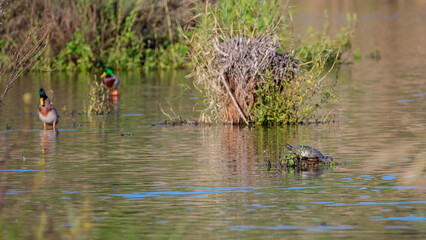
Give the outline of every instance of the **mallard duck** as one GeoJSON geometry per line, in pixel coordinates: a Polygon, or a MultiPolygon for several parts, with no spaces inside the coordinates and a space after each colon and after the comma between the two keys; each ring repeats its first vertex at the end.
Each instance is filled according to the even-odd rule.
{"type": "Polygon", "coordinates": [[[58,121],[59,117],[55,108],[50,103],[50,101],[47,96],[43,88],[40,88],[39,92],[40,100],[40,105],[38,106],[39,116],[40,120],[43,121],[44,125],[44,129],[46,132],[46,124],[51,125],[53,125],[53,129],[55,132],[56,128],[56,124],[58,124],[58,121]]]}
{"type": "Polygon", "coordinates": [[[101,76],[103,84],[108,90],[111,94],[115,96],[118,95],[118,89],[117,91],[120,82],[118,77],[114,74],[113,70],[109,68],[105,68],[105,70],[101,76]]]}

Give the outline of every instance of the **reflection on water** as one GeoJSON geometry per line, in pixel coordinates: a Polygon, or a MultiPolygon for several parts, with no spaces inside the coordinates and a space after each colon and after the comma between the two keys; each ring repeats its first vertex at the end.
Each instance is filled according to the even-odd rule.
{"type": "Polygon", "coordinates": [[[49,130],[45,130],[47,131],[40,131],[40,137],[41,151],[44,153],[55,151],[56,147],[57,139],[59,131],[49,130]]]}
{"type": "Polygon", "coordinates": [[[424,58],[425,44],[416,44],[424,28],[417,22],[423,15],[416,10],[424,6],[423,1],[410,1],[410,7],[401,1],[399,6],[391,2],[378,6],[375,1],[341,1],[337,10],[332,7],[331,1],[304,1],[296,1],[301,10],[294,17],[303,21],[322,14],[321,7],[328,6],[332,26],[341,24],[339,16],[343,9],[358,11],[360,34],[354,45],[370,47],[365,41],[372,41],[371,35],[379,34],[373,26],[380,26],[380,32],[395,37],[374,44],[383,52],[381,61],[367,59],[340,68],[337,93],[341,101],[328,106],[337,108],[338,122],[334,124],[284,127],[280,128],[253,128],[217,125],[209,126],[152,126],[166,119],[160,108],[167,110],[169,105],[185,118],[189,118],[201,107],[203,98],[195,89],[182,90],[179,86],[187,80],[184,72],[121,73],[120,96],[113,102],[114,115],[90,117],[81,113],[87,97],[87,76],[83,74],[76,76],[56,73],[31,75],[32,82],[20,80],[10,93],[0,111],[0,235],[6,239],[51,238],[129,239],[144,236],[154,238],[283,238],[319,238],[344,237],[359,238],[377,236],[393,238],[424,236],[426,139],[425,68],[424,61],[410,61],[424,58]],[[294,145],[310,144],[343,165],[319,171],[299,171],[269,167],[265,159],[279,160],[286,151],[284,146],[287,142],[294,145]],[[54,104],[61,116],[57,131],[44,131],[36,111],[39,87],[55,90],[54,104]],[[407,39],[406,33],[417,33],[407,39]]]}

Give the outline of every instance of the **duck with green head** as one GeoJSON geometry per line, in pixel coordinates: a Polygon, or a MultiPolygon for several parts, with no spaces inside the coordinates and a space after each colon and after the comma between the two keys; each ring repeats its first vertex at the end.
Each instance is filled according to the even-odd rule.
{"type": "Polygon", "coordinates": [[[44,129],[46,132],[46,124],[49,125],[53,125],[53,129],[55,132],[59,117],[56,110],[53,105],[51,105],[50,101],[47,96],[43,88],[40,88],[39,92],[40,100],[40,104],[38,107],[39,116],[40,120],[44,123],[44,129]]]}
{"type": "Polygon", "coordinates": [[[118,95],[118,87],[120,82],[118,77],[114,74],[113,70],[109,68],[105,68],[105,70],[101,76],[104,87],[106,87],[111,94],[115,96],[118,95]]]}

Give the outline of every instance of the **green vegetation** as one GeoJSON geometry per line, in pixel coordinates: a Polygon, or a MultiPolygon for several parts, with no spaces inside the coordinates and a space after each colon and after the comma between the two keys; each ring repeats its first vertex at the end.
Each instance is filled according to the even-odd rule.
{"type": "Polygon", "coordinates": [[[287,153],[285,156],[280,159],[279,158],[278,165],[281,167],[299,167],[303,169],[304,168],[308,167],[308,166],[317,168],[326,167],[333,167],[337,164],[336,163],[335,161],[331,161],[328,163],[309,163],[309,161],[300,160],[295,156],[291,153],[287,153]]]}
{"type": "Polygon", "coordinates": [[[337,58],[337,60],[341,60],[341,55],[338,53],[347,53],[351,51],[352,43],[352,39],[354,38],[355,32],[354,32],[357,21],[357,14],[352,14],[354,15],[348,14],[346,16],[346,27],[343,27],[340,32],[336,35],[335,39],[331,39],[328,34],[329,27],[328,16],[327,10],[324,13],[325,23],[322,32],[315,33],[312,27],[309,27],[307,33],[307,39],[300,39],[300,44],[297,46],[295,46],[297,54],[296,57],[302,59],[307,62],[311,61],[315,61],[315,58],[322,57],[327,57],[326,61],[329,64],[333,64],[337,58]]]}
{"type": "MultiPolygon", "coordinates": [[[[252,114],[254,123],[260,125],[289,124],[309,122],[314,119],[320,118],[314,114],[322,105],[331,99],[337,101],[337,97],[332,93],[337,80],[327,86],[323,82],[325,78],[321,74],[326,67],[328,58],[318,58],[313,61],[315,64],[308,70],[302,68],[295,78],[289,81],[274,82],[272,76],[266,75],[264,83],[259,83],[258,91],[256,90],[257,101],[253,104],[252,114]]],[[[321,118],[323,122],[329,120],[330,112],[321,118]]]]}
{"type": "MultiPolygon", "coordinates": [[[[324,31],[319,34],[315,34],[310,30],[308,39],[301,41],[292,30],[291,13],[288,21],[283,18],[286,8],[282,1],[272,0],[257,1],[253,0],[241,0],[239,1],[219,1],[216,5],[209,4],[200,10],[197,27],[186,33],[191,45],[190,54],[196,78],[196,82],[207,97],[206,108],[202,116],[203,121],[213,121],[217,120],[230,123],[268,125],[294,124],[320,118],[314,113],[330,99],[337,99],[333,93],[335,82],[327,85],[323,80],[339,60],[342,53],[350,49],[356,17],[348,15],[348,24],[333,41],[326,35],[328,24],[324,27],[324,31]]],[[[329,114],[322,118],[326,120],[329,114]]]]}
{"type": "Polygon", "coordinates": [[[298,158],[291,153],[287,151],[282,150],[283,146],[278,146],[282,148],[277,150],[270,149],[267,151],[260,153],[260,163],[263,165],[268,167],[268,169],[279,169],[283,170],[287,174],[292,173],[295,171],[299,172],[310,171],[318,171],[325,168],[330,169],[335,167],[341,165],[333,160],[328,163],[321,163],[313,162],[309,160],[302,160],[298,158]]]}
{"type": "MultiPolygon", "coordinates": [[[[198,39],[202,36],[208,40],[208,30],[217,23],[211,20],[218,20],[223,30],[233,34],[243,33],[259,34],[269,31],[274,31],[285,51],[293,50],[296,57],[309,61],[316,55],[329,55],[333,60],[338,46],[343,52],[350,48],[355,18],[348,17],[348,25],[333,41],[326,36],[328,24],[321,34],[315,34],[311,29],[306,40],[296,40],[291,28],[281,16],[286,8],[277,0],[267,1],[242,0],[236,1],[218,1],[213,5],[205,1],[184,0],[180,1],[164,0],[132,0],[128,1],[118,0],[63,1],[57,0],[35,1],[23,0],[8,3],[3,6],[4,14],[1,18],[0,33],[3,37],[0,41],[1,56],[0,63],[2,67],[13,57],[12,53],[21,45],[22,37],[28,36],[35,30],[51,22],[55,22],[55,27],[49,35],[46,48],[33,69],[75,71],[87,71],[108,66],[118,70],[145,69],[171,69],[185,67],[189,48],[189,44],[178,29],[195,27],[198,39]],[[210,13],[197,18],[206,8],[210,13]]],[[[190,37],[192,33],[185,36],[190,37]]]]}
{"type": "MultiPolygon", "coordinates": [[[[294,32],[292,21],[292,13],[287,11],[287,2],[275,0],[253,0],[219,1],[212,4],[207,1],[135,0],[129,1],[117,0],[63,1],[57,0],[35,1],[24,0],[11,3],[6,8],[4,20],[0,26],[0,31],[5,40],[0,41],[2,54],[1,65],[6,68],[13,69],[13,55],[9,54],[18,48],[20,36],[30,35],[32,30],[49,22],[53,22],[55,27],[46,39],[46,50],[37,56],[38,60],[33,69],[75,71],[91,71],[108,66],[118,71],[156,68],[167,69],[186,67],[187,55],[191,58],[198,86],[207,96],[206,108],[199,121],[205,122],[220,121],[230,123],[269,125],[291,124],[320,119],[315,113],[328,101],[336,98],[333,94],[334,83],[324,83],[325,76],[341,58],[342,54],[350,51],[357,15],[347,15],[347,26],[333,39],[327,36],[328,20],[320,34],[309,28],[307,38],[301,39],[294,32]],[[28,20],[22,16],[32,16],[28,20]]],[[[326,114],[322,119],[326,121],[330,114],[326,114]]],[[[96,94],[91,97],[97,99],[96,94]]]]}
{"type": "Polygon", "coordinates": [[[2,54],[1,62],[2,66],[11,58],[11,54],[20,44],[21,37],[30,34],[31,30],[53,20],[56,25],[48,40],[48,45],[44,54],[40,56],[35,68],[46,70],[85,71],[92,70],[106,66],[119,70],[162,68],[163,69],[184,67],[187,46],[177,30],[180,26],[184,26],[193,15],[192,9],[194,4],[191,0],[176,1],[136,0],[129,1],[115,0],[65,1],[55,0],[37,1],[23,0],[21,1],[13,1],[4,7],[5,13],[1,20],[0,33],[4,38],[0,42],[2,54]],[[23,16],[32,16],[27,19],[23,16]]]}

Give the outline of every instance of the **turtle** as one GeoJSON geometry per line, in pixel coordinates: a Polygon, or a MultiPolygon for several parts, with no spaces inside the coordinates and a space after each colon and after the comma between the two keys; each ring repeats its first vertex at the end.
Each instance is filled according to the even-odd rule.
{"type": "Polygon", "coordinates": [[[301,145],[294,147],[293,148],[290,144],[286,143],[286,147],[299,159],[302,160],[307,160],[313,162],[318,162],[327,164],[334,160],[333,159],[333,158],[328,156],[324,156],[320,151],[313,147],[305,145],[301,145]]]}

